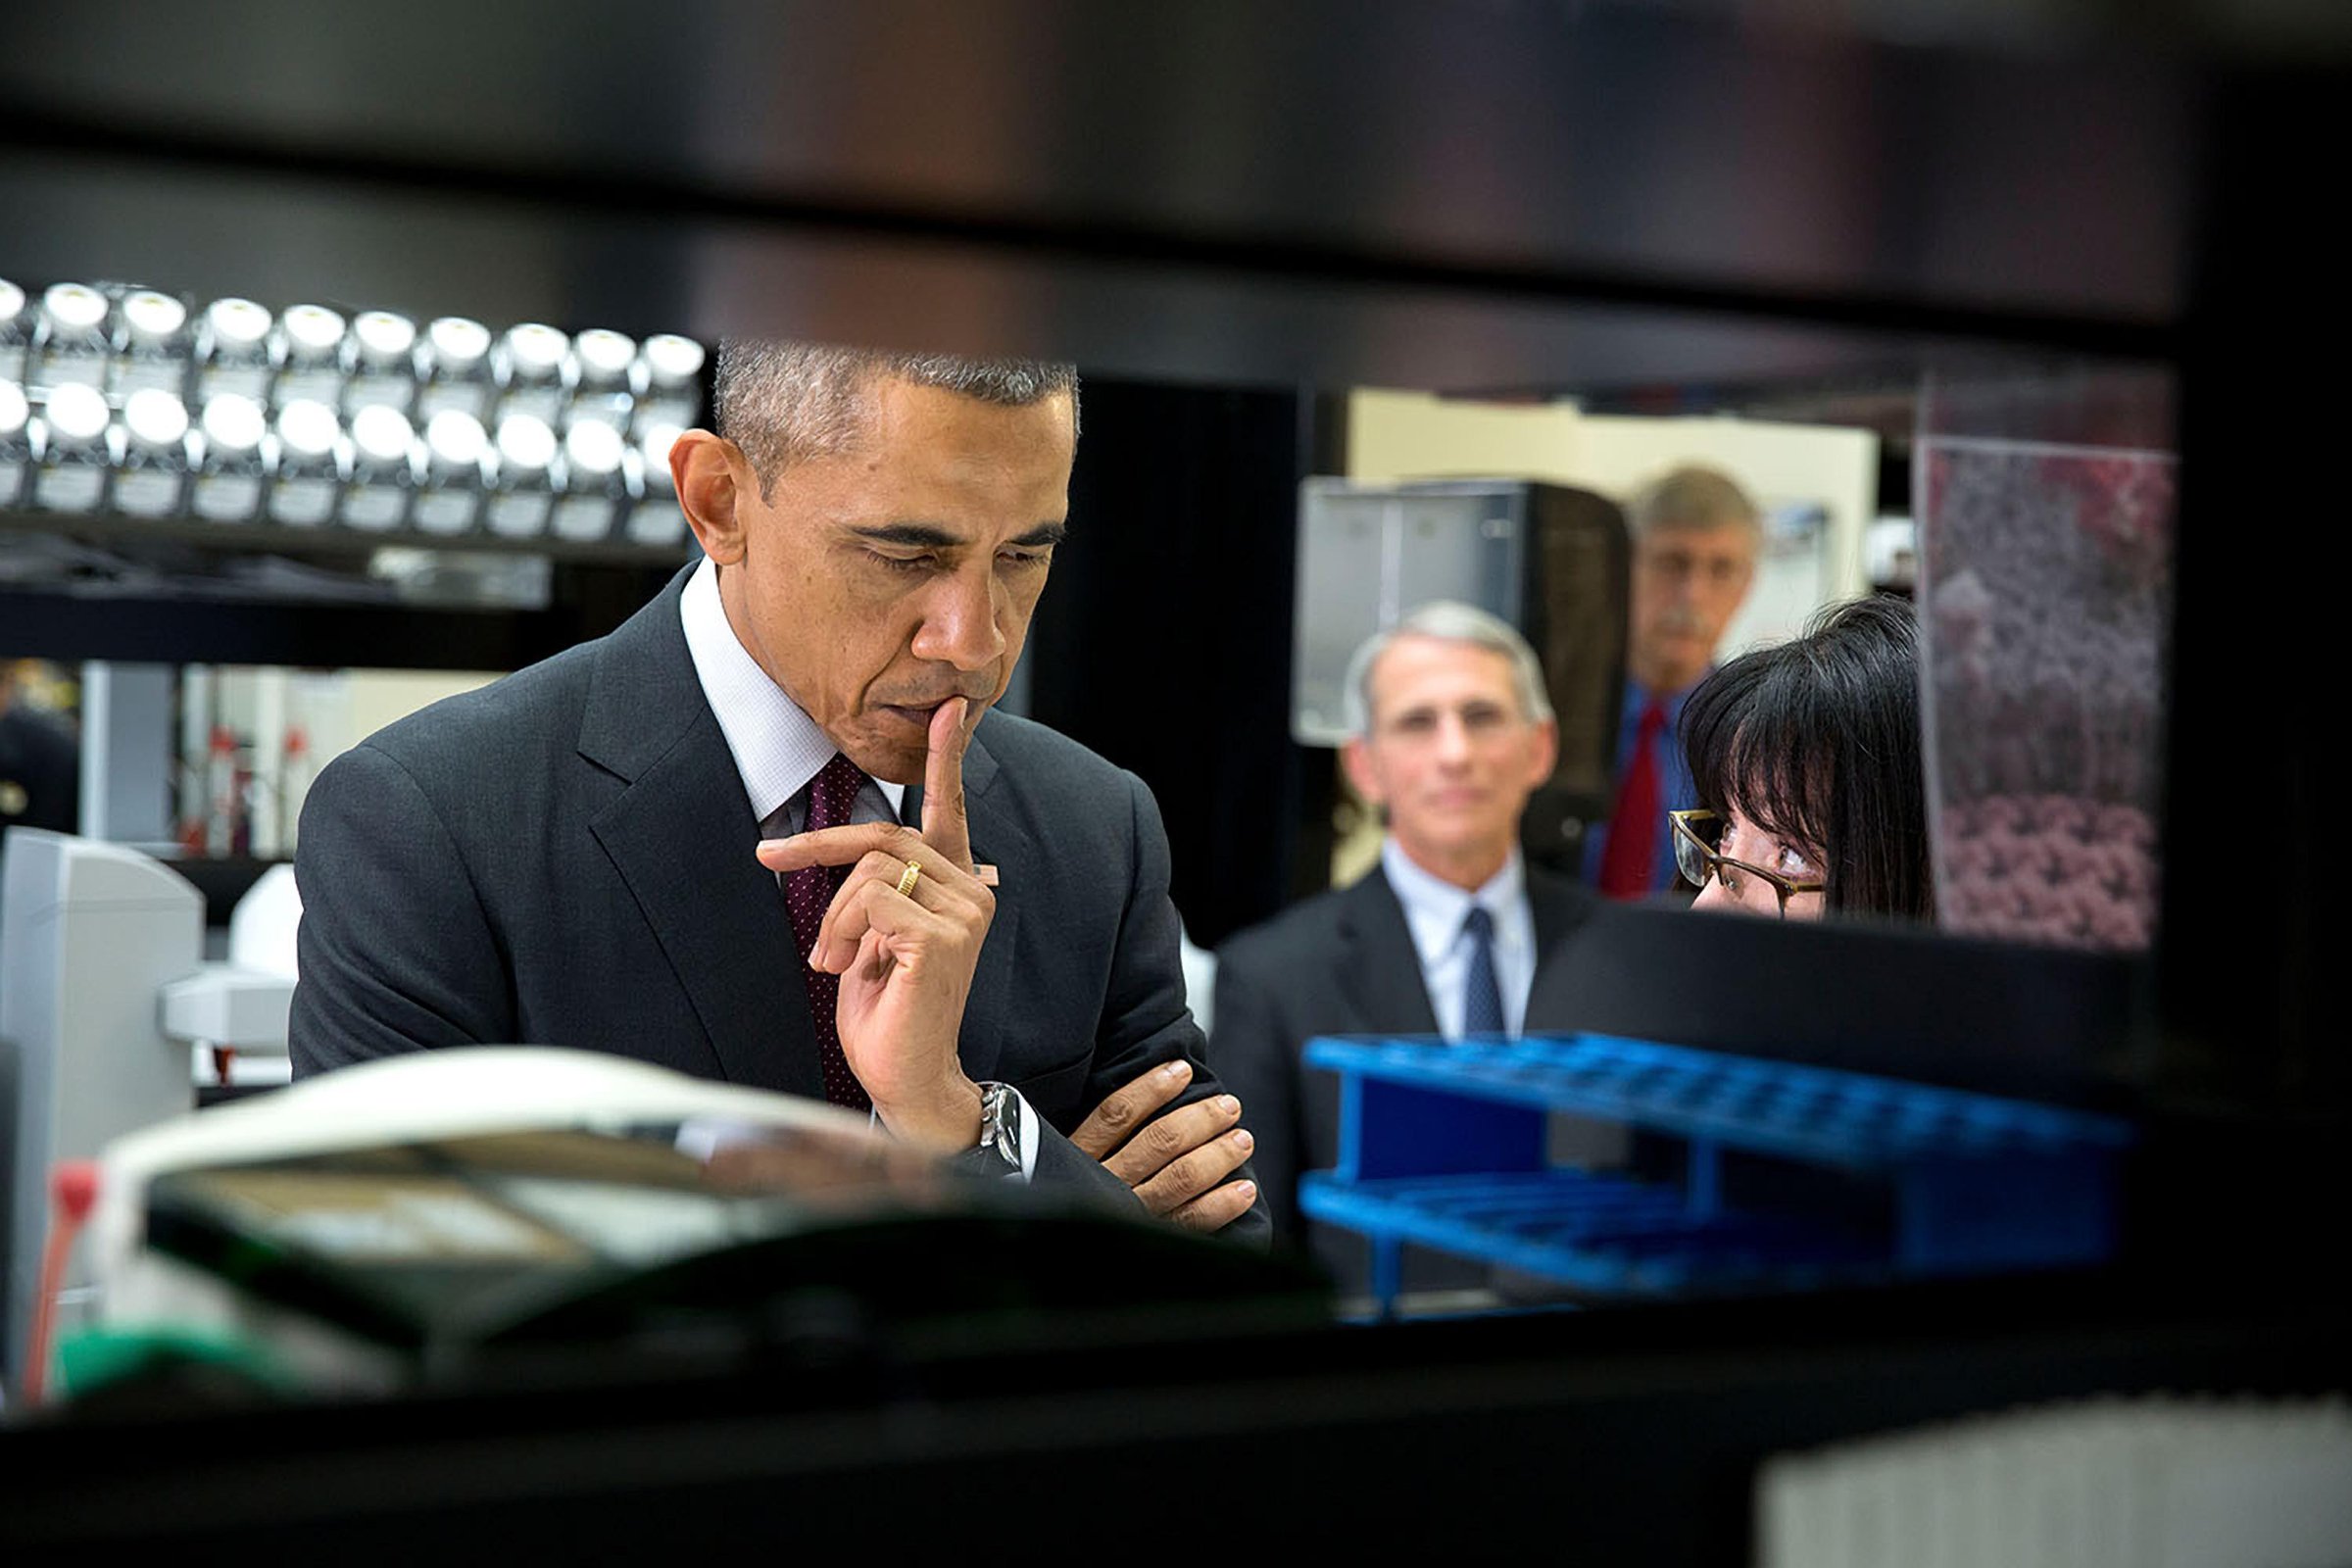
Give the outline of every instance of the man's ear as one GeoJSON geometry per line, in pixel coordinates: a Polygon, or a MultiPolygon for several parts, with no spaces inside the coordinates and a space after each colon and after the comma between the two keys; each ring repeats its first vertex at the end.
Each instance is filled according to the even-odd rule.
{"type": "Polygon", "coordinates": [[[1558,726],[1555,718],[1540,721],[1532,760],[1535,764],[1528,784],[1531,790],[1549,780],[1557,763],[1558,748],[1558,726]]]}
{"type": "Polygon", "coordinates": [[[1345,741],[1341,754],[1341,760],[1349,783],[1366,802],[1376,807],[1385,806],[1385,798],[1362,737],[1358,736],[1345,741]]]}
{"type": "Polygon", "coordinates": [[[679,505],[706,555],[716,564],[733,564],[743,560],[745,543],[741,507],[748,497],[755,502],[759,496],[748,461],[735,444],[706,430],[695,429],[682,432],[671,445],[668,459],[679,505]]]}

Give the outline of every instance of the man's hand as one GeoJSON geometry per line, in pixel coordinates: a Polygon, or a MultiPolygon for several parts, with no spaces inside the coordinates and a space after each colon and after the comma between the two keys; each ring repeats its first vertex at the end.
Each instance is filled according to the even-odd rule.
{"type": "Polygon", "coordinates": [[[835,1023],[846,1056],[885,1126],[903,1139],[948,1153],[976,1144],[981,1120],[980,1093],[959,1066],[957,1037],[979,954],[995,908],[995,896],[973,872],[960,768],[970,733],[970,701],[958,697],[941,705],[931,720],[921,833],[887,822],[844,826],[761,843],[757,852],[762,865],[781,873],[816,864],[852,866],[823,918],[809,964],[840,977],[835,1023]],[[911,889],[900,891],[909,861],[920,871],[911,889]]]}
{"type": "Polygon", "coordinates": [[[1149,1071],[1107,1097],[1071,1135],[1071,1141],[1127,1182],[1150,1211],[1189,1229],[1206,1232],[1223,1228],[1250,1210],[1257,1196],[1254,1182],[1223,1180],[1244,1162],[1254,1143],[1250,1133],[1237,1125],[1241,1104],[1232,1095],[1213,1097],[1150,1119],[1192,1081],[1191,1065],[1179,1059],[1149,1071]]]}

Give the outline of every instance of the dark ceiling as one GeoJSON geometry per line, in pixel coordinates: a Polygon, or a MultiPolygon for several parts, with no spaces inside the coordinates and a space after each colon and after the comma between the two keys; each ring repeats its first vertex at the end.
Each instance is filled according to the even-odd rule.
{"type": "Polygon", "coordinates": [[[1989,37],[1950,6],[1759,7],[1353,0],[1111,5],[1093,0],[897,0],[893,4],[264,3],[179,7],[89,0],[17,17],[0,74],[0,272],[31,281],[75,276],[564,322],[1057,353],[1123,373],[1222,380],[1627,390],[1883,380],[1936,357],[2021,343],[2161,359],[2184,306],[2196,226],[2201,70],[2161,36],[2121,37],[2083,7],[2011,5],[1989,37]]]}

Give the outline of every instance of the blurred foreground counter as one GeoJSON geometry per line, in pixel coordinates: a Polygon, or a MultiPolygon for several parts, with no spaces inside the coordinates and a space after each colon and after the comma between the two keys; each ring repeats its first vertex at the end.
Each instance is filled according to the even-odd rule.
{"type": "MultiPolygon", "coordinates": [[[[0,1561],[67,1546],[260,1554],[341,1562],[803,1545],[812,1537],[893,1553],[1135,1540],[1144,1529],[1248,1551],[1270,1543],[1459,1550],[1543,1539],[1590,1561],[1748,1561],[1751,1546],[1836,1533],[1823,1498],[1881,1522],[1900,1517],[1839,1480],[1839,1449],[1963,1418],[2031,1410],[2024,1445],[2084,1421],[2129,1436],[2085,1474],[2145,1479],[2163,1398],[2303,1401],[2257,1433],[2270,1446],[2224,1444],[2233,1480],[2190,1517],[2325,1514],[2352,1490],[2265,1433],[2311,1432],[2351,1455],[2342,1292],[2293,1256],[2263,1272],[2132,1251],[2114,1267],[1355,1326],[1334,1323],[1328,1284],[1276,1256],[931,1160],[814,1103],[584,1054],[499,1047],[379,1061],[171,1122],[111,1145],[83,1243],[94,1305],[60,1331],[50,1366],[63,1387],[0,1424],[0,1561]],[[2068,1414],[2075,1401],[2157,1398],[2155,1418],[2068,1414]]],[[[1979,1516],[2021,1518],[2045,1466],[1976,1464],[1979,1516]]],[[[2117,1518],[2115,1493],[2042,1500],[2054,1513],[2117,1518]]],[[[1942,1519],[1953,1508],[1914,1487],[1913,1514],[1942,1519]]]]}
{"type": "MultiPolygon", "coordinates": [[[[587,1054],[481,1047],[370,1063],[150,1127],[108,1145],[48,1368],[52,1398],[19,1401],[0,1424],[0,1563],[77,1545],[393,1559],[803,1544],[812,1524],[852,1547],[953,1551],[1028,1540],[1126,1542],[1161,1529],[1223,1550],[1282,1543],[1443,1549],[1543,1539],[1592,1562],[1740,1562],[1770,1532],[1804,1540],[1830,1496],[1863,1507],[1834,1451],[1949,1422],[2034,1411],[2026,1446],[2080,1429],[2075,1400],[2298,1401],[2340,1418],[2349,1374],[2344,1295],[2298,1196],[2328,1191],[2341,1125],[2131,1099],[2140,1138],[2118,1172],[2119,1249],[2096,1269],[2003,1254],[2001,1276],[1764,1289],[1751,1280],[1678,1298],[1373,1326],[1335,1324],[1329,1287],[1284,1259],[911,1155],[846,1111],[587,1054]]],[[[1639,911],[1595,927],[1584,957],[1678,1036],[1707,1042],[1703,1018],[1660,1018],[1657,997],[1706,999],[1717,1031],[1748,1029],[1720,1004],[1726,990],[1823,1030],[1820,1041],[1776,1036],[1777,1073],[1884,1069],[1894,1038],[1914,1073],[2058,1102],[2118,1099],[2093,1070],[2130,974],[2106,964],[2006,962],[2007,989],[1946,983],[1991,950],[1830,932],[1849,981],[1838,1000],[1880,1025],[1778,1005],[1804,970],[1778,962],[1798,935],[1765,923],[1715,922],[1703,950],[1680,941],[1681,918],[1639,911]],[[1894,1030],[1885,990],[2001,998],[2034,1028],[1971,1014],[1939,1034],[1894,1030]],[[2034,1054],[1960,1049],[2029,1041],[2034,1054]]],[[[2278,1518],[2256,1485],[2352,1498],[2352,1489],[2250,1426],[2203,1518],[2278,1518]]],[[[2034,1461],[1998,1468],[1988,1512],[2018,1518],[2055,1471],[2034,1461]]],[[[2132,1516],[2114,1494],[2082,1494],[2075,1516],[2132,1516]]],[[[2125,1447],[2171,1442],[2160,1422],[2138,1422],[2125,1447]]]]}
{"type": "MultiPolygon", "coordinates": [[[[711,1331],[575,1345],[565,1356],[482,1364],[480,1381],[366,1401],[289,1402],[237,1378],[197,1375],[134,1398],[93,1399],[0,1435],[14,1500],[0,1518],[0,1544],[315,1553],[339,1562],[575,1552],[601,1559],[837,1541],[898,1554],[1052,1541],[1123,1542],[1158,1530],[1228,1551],[1285,1543],[1446,1549],[1546,1541],[1589,1562],[1746,1561],[1758,1480],[1777,1455],[1974,1413],[2106,1396],[2208,1392],[2290,1397],[2345,1388],[2346,1347],[2335,1310],[2116,1278],[2052,1278],[1351,1328],[1285,1328],[1255,1313],[1238,1268],[1212,1291],[1169,1237],[1163,1283],[1191,1304],[1142,1316],[1050,1310],[942,1315],[920,1333],[877,1331],[851,1293],[711,1331]]],[[[935,1276],[952,1299],[967,1250],[935,1276]]]]}
{"type": "MultiPolygon", "coordinates": [[[[767,1357],[778,1346],[815,1348],[819,1359],[918,1355],[930,1342],[1026,1344],[1030,1324],[1052,1318],[1065,1335],[1152,1340],[1217,1329],[1291,1327],[1327,1320],[1324,1287],[1305,1266],[1146,1221],[1140,1206],[1018,1181],[991,1152],[940,1161],[891,1140],[862,1116],[806,1100],[701,1080],[598,1053],[488,1047],[395,1056],[310,1079],[276,1094],[169,1120],[114,1141],[80,1183],[97,1191],[79,1272],[53,1260],[24,1353],[24,1385],[75,1418],[117,1411],[203,1410],[229,1401],[456,1393],[571,1381],[584,1370],[767,1357]]],[[[80,1217],[63,1197],[49,1250],[62,1261],[80,1217]]]]}

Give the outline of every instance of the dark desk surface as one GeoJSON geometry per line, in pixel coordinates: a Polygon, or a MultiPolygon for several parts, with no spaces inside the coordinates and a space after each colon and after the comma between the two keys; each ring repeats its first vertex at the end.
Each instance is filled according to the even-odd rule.
{"type": "Polygon", "coordinates": [[[836,1541],[897,1555],[1015,1550],[1117,1555],[1126,1545],[1233,1557],[1281,1541],[1390,1547],[1550,1541],[1592,1562],[1744,1561],[1754,1468],[1767,1454],[1977,1411],[2109,1393],[2198,1391],[2305,1395],[2348,1387],[2342,1304],[2300,1287],[2259,1297],[2213,1280],[2132,1281],[2111,1277],[2008,1281],[1876,1293],[1464,1320],[1140,1345],[939,1346],[891,1361],[772,1350],[764,1362],[719,1356],[570,1368],[571,1382],[499,1392],[188,1417],[133,1416],[0,1430],[1,1544],[212,1548],[270,1562],[315,1553],[338,1562],[562,1551],[607,1561],[836,1541]]]}

